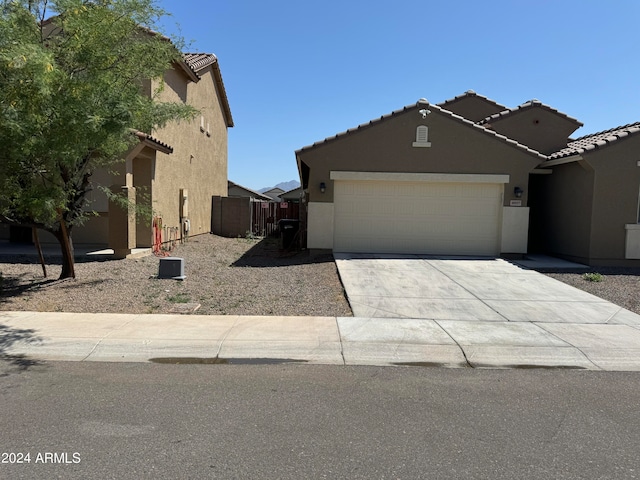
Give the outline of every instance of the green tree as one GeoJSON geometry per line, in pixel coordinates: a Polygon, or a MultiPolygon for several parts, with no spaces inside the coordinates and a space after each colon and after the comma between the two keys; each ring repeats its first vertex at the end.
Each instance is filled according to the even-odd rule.
{"type": "Polygon", "coordinates": [[[171,121],[193,118],[195,109],[180,103],[164,103],[157,100],[160,90],[145,94],[143,86],[148,79],[160,79],[173,62],[180,61],[179,43],[157,33],[157,21],[167,14],[152,0],[47,0],[13,1],[2,0],[0,19],[0,221],[8,224],[35,227],[51,232],[61,244],[63,259],[61,278],[75,277],[71,230],[88,218],[88,193],[93,189],[92,172],[123,160],[124,153],[138,141],[132,131],[151,132],[171,121]]]}

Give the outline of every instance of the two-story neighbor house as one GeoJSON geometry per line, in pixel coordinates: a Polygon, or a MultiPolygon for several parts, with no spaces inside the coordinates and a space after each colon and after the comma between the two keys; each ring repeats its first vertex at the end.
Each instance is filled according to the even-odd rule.
{"type": "Polygon", "coordinates": [[[108,246],[114,249],[116,256],[127,256],[134,248],[149,247],[170,229],[179,237],[211,232],[211,197],[218,195],[227,196],[227,129],[234,125],[217,58],[214,54],[188,53],[165,74],[163,80],[149,81],[144,90],[150,93],[155,90],[159,81],[165,83],[160,100],[187,103],[199,110],[202,114],[192,121],[174,122],[159,130],[147,133],[138,132],[140,142],[127,154],[116,175],[103,171],[94,173],[94,182],[109,186],[114,191],[125,192],[130,200],[147,204],[153,209],[155,221],[136,220],[135,215],[108,201],[106,196],[96,190],[91,207],[100,215],[74,231],[74,242],[108,246]]]}

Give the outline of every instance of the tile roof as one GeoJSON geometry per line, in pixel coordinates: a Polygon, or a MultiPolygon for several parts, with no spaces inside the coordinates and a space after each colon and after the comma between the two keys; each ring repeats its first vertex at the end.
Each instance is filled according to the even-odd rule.
{"type": "Polygon", "coordinates": [[[513,109],[508,109],[490,116],[477,123],[483,125],[499,119],[502,119],[520,112],[524,110],[536,107],[542,108],[563,117],[579,126],[583,126],[583,123],[578,120],[543,103],[536,99],[532,99],[513,109]]]}
{"type": "Polygon", "coordinates": [[[214,54],[200,53],[184,53],[183,57],[186,63],[196,72],[200,71],[204,68],[217,62],[217,58],[214,54]]]}
{"type": "Polygon", "coordinates": [[[132,132],[139,138],[141,142],[147,143],[150,147],[165,153],[169,154],[173,153],[173,147],[163,142],[149,134],[139,131],[132,132]]]}
{"type": "Polygon", "coordinates": [[[438,103],[438,106],[444,106],[450,103],[469,97],[476,97],[486,101],[493,104],[498,107],[504,110],[508,110],[509,108],[485,96],[478,94],[472,90],[467,90],[466,92],[453,98],[446,100],[442,102],[438,103]]]}
{"type": "Polygon", "coordinates": [[[212,67],[215,81],[219,91],[228,128],[229,127],[233,127],[234,125],[226,91],[223,81],[216,55],[208,53],[183,53],[183,58],[186,65],[200,78],[199,72],[210,66],[212,67]]]}
{"type": "Polygon", "coordinates": [[[406,106],[381,117],[342,132],[310,145],[303,147],[295,152],[297,154],[317,147],[369,127],[387,119],[410,110],[426,108],[436,110],[445,115],[457,121],[473,128],[477,129],[502,141],[538,157],[540,159],[546,160],[548,157],[533,149],[483,126],[477,124],[435,104],[431,104],[425,99],[421,99],[415,104],[406,106]]]}
{"type": "Polygon", "coordinates": [[[568,143],[567,147],[549,155],[549,159],[557,159],[580,154],[607,146],[616,141],[629,136],[640,133],[640,122],[636,122],[604,131],[583,136],[568,143]]]}

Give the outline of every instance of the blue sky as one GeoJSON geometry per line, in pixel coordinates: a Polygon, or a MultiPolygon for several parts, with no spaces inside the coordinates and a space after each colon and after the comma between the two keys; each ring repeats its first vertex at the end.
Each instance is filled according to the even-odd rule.
{"type": "Polygon", "coordinates": [[[640,120],[639,56],[636,48],[640,17],[639,0],[493,0],[487,3],[476,0],[325,0],[321,1],[291,0],[162,0],[157,2],[173,15],[162,22],[166,33],[178,33],[188,42],[190,51],[217,54],[235,124],[229,131],[229,179],[254,190],[297,178],[295,150],[416,102],[421,97],[437,104],[471,89],[511,108],[535,98],[585,123],[574,136],[587,134],[640,120]]]}

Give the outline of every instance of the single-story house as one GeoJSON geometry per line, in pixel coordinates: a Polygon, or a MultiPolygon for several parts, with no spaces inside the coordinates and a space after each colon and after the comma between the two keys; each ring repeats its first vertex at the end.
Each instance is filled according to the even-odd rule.
{"type": "Polygon", "coordinates": [[[364,124],[298,150],[296,157],[307,209],[307,248],[330,249],[336,252],[409,253],[448,255],[522,256],[534,249],[589,264],[629,264],[640,258],[640,231],[637,226],[640,177],[640,134],[640,124],[636,124],[572,140],[571,136],[583,123],[534,99],[511,109],[469,90],[464,94],[439,104],[432,104],[424,99],[364,124]]]}
{"type": "Polygon", "coordinates": [[[272,188],[267,190],[263,192],[262,193],[267,196],[273,201],[277,201],[276,202],[280,201],[280,195],[284,193],[285,193],[284,190],[278,187],[274,187],[272,188]]]}
{"type": "Polygon", "coordinates": [[[302,187],[297,187],[280,194],[279,198],[283,201],[286,202],[300,202],[303,195],[302,187]]]}
{"type": "Polygon", "coordinates": [[[228,197],[243,197],[250,198],[256,201],[266,201],[264,202],[272,201],[272,198],[248,188],[228,180],[228,197]]]}

